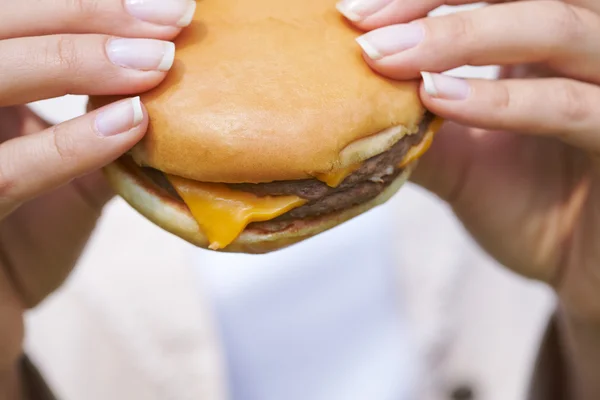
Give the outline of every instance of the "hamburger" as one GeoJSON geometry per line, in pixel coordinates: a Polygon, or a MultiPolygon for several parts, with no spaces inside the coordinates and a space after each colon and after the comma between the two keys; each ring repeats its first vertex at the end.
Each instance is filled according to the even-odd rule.
{"type": "MultiPolygon", "coordinates": [[[[199,247],[231,252],[264,253],[286,247],[334,227],[388,200],[408,178],[418,159],[428,148],[441,121],[426,110],[419,100],[419,81],[393,82],[374,73],[364,61],[355,40],[360,33],[338,13],[333,0],[304,0],[300,2],[273,0],[204,0],[199,2],[193,22],[176,40],[177,54],[172,70],[160,85],[141,96],[149,114],[150,124],[146,137],[127,154],[105,168],[105,173],[114,190],[144,216],[162,228],[199,247]]],[[[94,109],[116,100],[112,97],[90,97],[89,108],[94,109]]]]}

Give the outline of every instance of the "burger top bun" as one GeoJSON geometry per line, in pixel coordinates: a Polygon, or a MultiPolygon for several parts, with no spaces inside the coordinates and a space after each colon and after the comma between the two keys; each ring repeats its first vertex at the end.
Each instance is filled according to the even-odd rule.
{"type": "MultiPolygon", "coordinates": [[[[416,132],[425,111],[418,97],[418,81],[398,82],[380,77],[368,67],[355,40],[361,33],[349,25],[335,8],[335,0],[305,0],[292,2],[277,0],[200,0],[192,23],[176,40],[176,60],[166,79],[156,88],[142,95],[142,100],[149,113],[150,125],[147,136],[130,152],[137,164],[198,181],[238,183],[302,179],[361,161],[386,150],[402,136],[416,132]]],[[[94,109],[117,99],[113,97],[92,97],[89,105],[94,109]]]]}

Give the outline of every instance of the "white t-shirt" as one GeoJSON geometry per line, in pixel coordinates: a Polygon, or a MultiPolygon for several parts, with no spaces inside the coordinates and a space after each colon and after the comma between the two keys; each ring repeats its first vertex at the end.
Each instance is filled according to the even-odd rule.
{"type": "MultiPolygon", "coordinates": [[[[421,281],[419,290],[433,292],[450,291],[446,297],[453,298],[454,281],[462,265],[468,264],[472,247],[448,208],[440,206],[440,201],[409,184],[394,199],[402,202],[401,211],[389,202],[328,232],[279,252],[260,256],[236,255],[194,250],[192,259],[198,273],[198,280],[210,296],[226,356],[232,400],[363,400],[414,399],[415,384],[423,372],[417,343],[411,341],[416,335],[429,344],[436,341],[445,322],[444,315],[451,312],[451,306],[445,303],[424,305],[440,314],[419,327],[425,331],[413,332],[408,318],[403,318],[403,295],[398,288],[398,263],[406,264],[411,281],[421,281]],[[399,221],[406,226],[398,230],[399,221]],[[424,216],[428,216],[428,224],[424,224],[424,216]]],[[[453,71],[457,75],[477,77],[493,77],[497,69],[464,67],[453,71]]],[[[452,8],[442,8],[437,13],[452,12],[452,8]]]]}
{"type": "Polygon", "coordinates": [[[193,257],[198,277],[214,307],[214,313],[226,357],[230,390],[233,400],[362,400],[366,399],[389,400],[412,399],[413,365],[415,361],[398,294],[397,262],[389,239],[393,229],[389,206],[382,206],[333,230],[281,251],[261,256],[239,255],[194,251],[193,257]]]}

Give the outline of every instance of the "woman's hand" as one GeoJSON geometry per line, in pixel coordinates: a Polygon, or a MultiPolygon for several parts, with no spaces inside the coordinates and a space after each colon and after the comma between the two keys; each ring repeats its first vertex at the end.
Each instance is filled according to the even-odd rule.
{"type": "Polygon", "coordinates": [[[411,21],[440,5],[441,1],[401,0],[391,1],[363,0],[367,4],[385,5],[381,11],[356,6],[361,1],[347,2],[355,7],[353,11],[342,4],[341,9],[361,27],[374,28],[386,23],[391,25],[370,31],[358,39],[365,52],[365,59],[374,69],[387,76],[398,79],[416,78],[425,70],[422,98],[427,107],[435,113],[450,120],[420,164],[415,179],[451,203],[461,220],[485,248],[505,265],[524,275],[553,283],[569,307],[590,317],[600,318],[600,245],[600,176],[596,158],[600,151],[600,2],[573,0],[572,4],[544,0],[499,4],[454,14],[411,21]],[[499,65],[506,65],[501,81],[464,80],[434,74],[465,65],[499,65]]]}
{"type": "Polygon", "coordinates": [[[381,74],[397,79],[417,78],[424,70],[421,96],[427,108],[450,121],[439,134],[430,151],[421,162],[414,179],[449,202],[461,220],[482,246],[502,263],[520,274],[547,282],[555,287],[573,333],[583,326],[581,338],[572,343],[575,364],[590,378],[582,385],[594,399],[600,397],[600,385],[595,377],[600,359],[600,199],[600,3],[596,0],[498,2],[490,6],[443,16],[426,18],[426,13],[443,4],[467,4],[470,0],[344,0],[338,8],[360,27],[370,31],[358,39],[367,62],[381,74]],[[500,80],[463,80],[437,74],[464,65],[502,65],[500,80]]]}
{"type": "Polygon", "coordinates": [[[137,97],[121,101],[66,123],[51,127],[23,105],[27,102],[69,94],[126,95],[146,91],[160,83],[173,63],[175,47],[171,41],[192,18],[196,3],[191,0],[39,0],[35,2],[0,0],[0,153],[0,376],[10,368],[21,352],[23,311],[39,302],[60,285],[72,268],[89,237],[104,204],[113,195],[96,170],[123,154],[143,137],[148,123],[146,112],[137,97]]]}

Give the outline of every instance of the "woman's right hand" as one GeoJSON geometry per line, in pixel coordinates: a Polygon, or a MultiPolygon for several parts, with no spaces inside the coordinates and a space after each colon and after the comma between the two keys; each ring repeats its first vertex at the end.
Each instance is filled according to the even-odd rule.
{"type": "Polygon", "coordinates": [[[162,82],[173,63],[175,47],[172,41],[192,19],[196,5],[194,0],[46,0],[27,1],[0,0],[0,161],[0,383],[20,356],[23,333],[22,314],[58,287],[71,270],[94,227],[102,207],[113,195],[96,170],[126,152],[144,136],[148,122],[147,113],[137,97],[117,102],[78,118],[52,127],[24,106],[29,102],[71,94],[127,96],[149,90],[162,82]]]}

